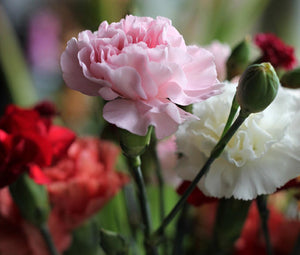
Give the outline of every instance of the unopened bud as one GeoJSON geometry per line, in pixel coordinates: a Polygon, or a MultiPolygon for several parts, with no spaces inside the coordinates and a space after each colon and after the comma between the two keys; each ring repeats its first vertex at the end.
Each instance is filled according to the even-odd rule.
{"type": "Polygon", "coordinates": [[[295,89],[300,88],[300,68],[296,68],[296,69],[287,72],[281,77],[280,81],[283,87],[291,88],[295,89]]]}
{"type": "Polygon", "coordinates": [[[63,254],[66,255],[95,255],[99,254],[100,250],[99,241],[99,230],[97,222],[94,217],[86,221],[72,232],[72,242],[70,246],[63,254]]]}
{"type": "Polygon", "coordinates": [[[250,38],[246,37],[243,41],[238,44],[235,48],[233,48],[232,52],[228,59],[226,64],[227,68],[227,79],[230,80],[236,76],[241,75],[248,65],[249,64],[250,50],[250,38]]]}
{"type": "Polygon", "coordinates": [[[239,81],[236,94],[236,98],[242,110],[248,113],[254,113],[262,111],[273,101],[277,93],[280,84],[279,79],[274,69],[270,63],[262,63],[260,64],[255,64],[248,67],[242,75],[239,81]]]}
{"type": "Polygon", "coordinates": [[[128,244],[125,239],[124,237],[117,233],[110,231],[102,229],[100,229],[100,245],[102,248],[106,253],[106,254],[117,255],[124,255],[128,254],[128,244]]]}

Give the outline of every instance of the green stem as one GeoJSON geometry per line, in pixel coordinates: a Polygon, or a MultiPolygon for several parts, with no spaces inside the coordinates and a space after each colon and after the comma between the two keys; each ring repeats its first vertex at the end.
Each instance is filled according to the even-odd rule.
{"type": "Polygon", "coordinates": [[[223,131],[221,137],[225,136],[224,135],[228,130],[231,125],[236,114],[239,107],[239,105],[236,99],[236,94],[235,94],[232,101],[230,112],[226,123],[223,131]]]}
{"type": "Polygon", "coordinates": [[[185,203],[187,199],[197,185],[200,180],[209,170],[210,166],[213,162],[222,152],[229,141],[240,126],[250,114],[241,110],[237,118],[233,124],[228,130],[225,135],[221,138],[212,151],[210,156],[207,160],[202,168],[191,183],[177,203],[171,211],[165,218],[158,229],[153,233],[151,240],[154,244],[159,244],[162,240],[161,236],[167,226],[173,219],[177,214],[185,203]]]}
{"type": "MultiPolygon", "coordinates": [[[[154,137],[154,141],[152,144],[152,154],[154,158],[155,164],[155,172],[158,183],[158,192],[159,198],[158,196],[159,206],[159,211],[160,219],[162,222],[165,216],[165,194],[164,180],[163,178],[161,166],[158,157],[156,147],[156,137],[154,137]]],[[[167,246],[167,242],[164,242],[164,244],[163,248],[164,254],[167,254],[168,247],[167,246]]],[[[161,234],[163,239],[166,240],[166,237],[164,231],[161,234]]]]}
{"type": "Polygon", "coordinates": [[[45,241],[51,255],[59,255],[58,251],[57,251],[52,238],[50,233],[49,230],[48,226],[45,224],[43,224],[43,225],[39,227],[40,232],[42,235],[45,241]]]}
{"type": "Polygon", "coordinates": [[[164,184],[164,179],[162,173],[161,164],[160,164],[156,148],[157,147],[157,143],[155,135],[153,134],[150,149],[151,149],[151,153],[154,159],[155,165],[155,172],[158,183],[159,195],[159,204],[160,216],[161,220],[163,220],[165,215],[165,203],[164,184]]]}
{"type": "Polygon", "coordinates": [[[137,157],[128,157],[131,172],[135,181],[137,188],[138,193],[138,197],[141,213],[142,219],[144,226],[144,245],[146,250],[146,254],[149,255],[157,255],[158,253],[156,247],[152,245],[150,245],[148,241],[150,236],[151,228],[152,222],[151,224],[151,219],[149,205],[147,197],[146,192],[145,186],[141,170],[141,161],[139,156],[135,156],[137,157]]]}
{"type": "Polygon", "coordinates": [[[173,245],[172,255],[179,255],[184,254],[183,247],[184,240],[185,234],[190,233],[189,225],[190,225],[188,221],[189,218],[187,217],[188,215],[189,204],[185,204],[182,210],[176,225],[176,233],[173,245]]]}
{"type": "Polygon", "coordinates": [[[268,211],[267,204],[267,197],[265,196],[258,196],[256,199],[256,201],[260,216],[261,220],[261,224],[263,233],[265,240],[266,246],[266,250],[268,255],[273,255],[273,253],[270,238],[268,227],[269,209],[268,211]]]}

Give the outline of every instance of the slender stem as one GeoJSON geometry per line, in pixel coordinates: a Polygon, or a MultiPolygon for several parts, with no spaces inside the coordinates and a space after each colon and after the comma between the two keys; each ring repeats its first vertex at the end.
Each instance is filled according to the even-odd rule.
{"type": "Polygon", "coordinates": [[[159,162],[158,157],[156,152],[154,152],[155,162],[156,164],[155,171],[158,183],[159,195],[159,200],[160,216],[161,220],[163,220],[165,215],[165,202],[164,185],[164,181],[163,179],[161,167],[159,162]]]}
{"type": "Polygon", "coordinates": [[[131,172],[137,186],[139,204],[140,206],[142,219],[144,226],[144,239],[145,237],[144,244],[147,255],[157,255],[158,253],[156,247],[149,244],[148,241],[150,236],[151,228],[152,222],[151,224],[151,219],[149,205],[147,197],[146,192],[145,186],[141,170],[141,161],[139,156],[135,156],[137,157],[128,157],[131,172]]]}
{"type": "Polygon", "coordinates": [[[52,238],[48,227],[46,224],[43,224],[43,225],[39,227],[40,232],[42,235],[45,241],[51,255],[59,255],[58,251],[57,251],[52,238]]]}
{"type": "Polygon", "coordinates": [[[134,255],[138,255],[137,244],[136,246],[137,232],[138,224],[139,220],[138,209],[136,203],[136,199],[135,201],[133,186],[131,185],[126,185],[123,189],[124,194],[125,206],[128,221],[131,234],[131,242],[132,254],[134,255]]]}
{"type": "Polygon", "coordinates": [[[256,200],[257,205],[259,212],[261,220],[261,224],[263,233],[265,240],[266,246],[266,250],[268,255],[273,255],[273,253],[270,238],[268,227],[268,223],[269,211],[267,207],[267,197],[265,196],[258,196],[256,200]]]}
{"type": "Polygon", "coordinates": [[[235,94],[232,101],[230,112],[226,123],[223,131],[221,137],[225,136],[224,135],[228,130],[231,125],[236,114],[239,107],[239,105],[236,99],[236,94],[235,94]]]}
{"type": "Polygon", "coordinates": [[[153,233],[151,241],[155,244],[161,243],[161,235],[164,231],[164,230],[177,214],[185,203],[187,199],[197,185],[200,180],[208,171],[211,165],[216,158],[220,155],[231,138],[240,126],[249,115],[250,114],[241,110],[236,120],[235,121],[225,134],[216,145],[212,151],[210,156],[207,160],[202,168],[191,183],[177,203],[170,212],[165,218],[157,230],[153,233]]]}
{"type": "Polygon", "coordinates": [[[150,149],[151,149],[151,153],[154,159],[155,165],[155,172],[158,183],[159,195],[159,204],[160,216],[161,220],[163,220],[165,215],[165,203],[164,184],[164,179],[162,173],[161,165],[159,160],[156,147],[157,147],[157,142],[155,136],[153,132],[152,139],[150,149]]]}
{"type": "Polygon", "coordinates": [[[183,243],[185,234],[189,232],[189,224],[187,216],[188,212],[189,206],[188,204],[185,204],[182,209],[181,213],[177,222],[176,229],[176,233],[175,238],[173,244],[174,242],[172,253],[172,255],[180,255],[184,253],[183,250],[183,243]]]}
{"type": "MultiPolygon", "coordinates": [[[[158,183],[158,192],[159,198],[158,196],[159,206],[159,211],[160,219],[162,222],[165,216],[165,192],[164,179],[162,173],[161,165],[159,161],[157,152],[156,147],[156,137],[153,138],[152,147],[152,153],[155,163],[155,172],[158,183]]],[[[168,247],[167,242],[164,242],[163,250],[164,254],[167,254],[168,247]]],[[[166,240],[166,237],[164,231],[161,233],[162,239],[166,240]]]]}

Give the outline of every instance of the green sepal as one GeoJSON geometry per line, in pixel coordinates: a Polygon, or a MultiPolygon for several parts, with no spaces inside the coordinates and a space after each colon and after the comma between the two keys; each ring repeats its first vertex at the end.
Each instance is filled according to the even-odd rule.
{"type": "Polygon", "coordinates": [[[153,128],[154,127],[150,126],[146,135],[145,136],[141,136],[134,134],[133,134],[128,131],[124,129],[120,129],[120,144],[123,151],[126,156],[132,157],[136,157],[141,155],[149,144],[151,139],[151,135],[153,128]]]}

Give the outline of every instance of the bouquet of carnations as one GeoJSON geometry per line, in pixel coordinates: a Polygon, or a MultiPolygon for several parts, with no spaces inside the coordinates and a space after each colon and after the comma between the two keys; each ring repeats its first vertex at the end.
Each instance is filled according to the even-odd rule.
{"type": "Polygon", "coordinates": [[[128,254],[137,255],[230,254],[239,255],[256,254],[300,254],[300,223],[298,219],[300,144],[300,92],[300,75],[293,48],[286,45],[273,34],[258,34],[252,39],[249,35],[232,49],[227,45],[216,41],[207,46],[187,45],[169,19],[161,17],[153,18],[128,15],[119,22],[109,24],[104,20],[96,32],[84,31],[75,38],[70,39],[61,57],[61,67],[64,80],[67,86],[86,95],[98,97],[102,102],[99,112],[105,123],[98,137],[79,137],[69,128],[56,125],[55,121],[59,116],[59,111],[51,102],[43,102],[26,109],[10,104],[0,120],[0,255],[123,255],[128,254]]]}

